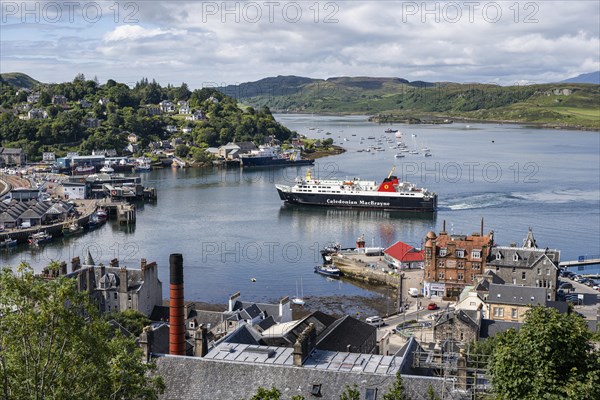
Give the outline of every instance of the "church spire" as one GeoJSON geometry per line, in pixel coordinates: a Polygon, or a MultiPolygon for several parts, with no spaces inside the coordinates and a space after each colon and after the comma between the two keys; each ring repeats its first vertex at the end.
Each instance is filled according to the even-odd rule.
{"type": "Polygon", "coordinates": [[[535,239],[533,235],[532,229],[533,228],[529,227],[528,233],[526,238],[524,239],[523,243],[523,247],[526,248],[537,248],[536,240],[535,239]]]}

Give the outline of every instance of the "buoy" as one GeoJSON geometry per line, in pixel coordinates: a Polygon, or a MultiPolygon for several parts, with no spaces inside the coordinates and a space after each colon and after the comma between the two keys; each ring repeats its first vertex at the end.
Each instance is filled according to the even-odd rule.
{"type": "Polygon", "coordinates": [[[251,278],[251,282],[256,282],[256,278],[251,278]]]}

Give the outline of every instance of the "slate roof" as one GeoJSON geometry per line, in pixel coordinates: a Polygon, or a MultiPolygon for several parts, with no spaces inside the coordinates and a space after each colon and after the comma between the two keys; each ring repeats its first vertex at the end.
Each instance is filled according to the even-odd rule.
{"type": "Polygon", "coordinates": [[[350,316],[346,316],[337,320],[326,329],[322,334],[318,336],[316,347],[321,350],[340,351],[346,351],[349,344],[353,350],[359,349],[375,334],[377,329],[375,327],[350,316]]]}
{"type": "Polygon", "coordinates": [[[479,338],[484,339],[495,336],[497,334],[505,331],[512,328],[512,329],[519,330],[522,325],[522,323],[506,321],[498,321],[487,319],[482,319],[480,328],[479,333],[479,338]]]}
{"type": "Polygon", "coordinates": [[[154,306],[153,310],[149,317],[151,321],[162,321],[169,322],[170,312],[169,306],[154,306]]]}
{"type": "MultiPolygon", "coordinates": [[[[406,357],[400,357],[364,354],[322,351],[317,350],[311,354],[302,367],[293,366],[292,348],[224,344],[210,351],[205,358],[164,356],[156,357],[157,372],[164,378],[167,388],[161,399],[196,400],[200,399],[221,400],[242,399],[251,397],[259,387],[268,388],[275,387],[282,392],[282,399],[288,399],[295,395],[303,396],[306,400],[318,397],[311,395],[314,385],[320,385],[321,399],[339,399],[346,389],[346,385],[352,386],[356,384],[360,394],[360,398],[364,400],[366,388],[377,388],[377,400],[395,383],[395,373],[401,369],[403,373],[403,383],[411,396],[426,393],[430,384],[441,394],[442,378],[411,376],[412,353],[417,345],[415,339],[410,339],[406,357]]],[[[447,393],[449,398],[459,399],[453,393],[447,393]]]]}
{"type": "Polygon", "coordinates": [[[496,246],[492,248],[490,252],[490,256],[488,260],[488,266],[512,267],[519,268],[532,268],[545,257],[548,257],[552,263],[556,266],[559,264],[560,258],[560,251],[556,250],[533,248],[496,246]],[[500,255],[500,259],[496,258],[500,255]]]}
{"type": "Polygon", "coordinates": [[[455,310],[447,310],[439,315],[435,322],[435,327],[439,326],[443,324],[447,323],[455,318],[472,327],[473,328],[479,328],[478,317],[478,312],[475,310],[455,310]]]}
{"type": "Polygon", "coordinates": [[[487,301],[490,304],[497,304],[520,305],[524,306],[533,305],[538,305],[547,306],[547,299],[546,288],[540,287],[523,286],[490,284],[489,295],[487,301]]]}

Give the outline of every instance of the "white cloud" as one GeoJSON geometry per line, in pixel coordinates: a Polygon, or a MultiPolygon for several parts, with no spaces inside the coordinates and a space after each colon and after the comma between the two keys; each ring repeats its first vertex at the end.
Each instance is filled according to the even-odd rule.
{"type": "Polygon", "coordinates": [[[503,14],[494,22],[491,8],[484,15],[485,2],[480,3],[471,16],[465,2],[456,2],[461,8],[461,15],[453,14],[445,2],[427,2],[425,7],[432,12],[426,13],[422,2],[366,1],[360,2],[280,2],[270,11],[263,2],[230,2],[226,11],[220,2],[140,2],[136,15],[137,23],[115,23],[106,9],[107,18],[94,25],[80,21],[53,25],[51,35],[44,29],[29,29],[26,24],[11,24],[9,34],[2,36],[1,70],[21,70],[41,80],[70,80],[79,72],[105,80],[109,78],[130,82],[144,76],[155,79],[164,84],[184,81],[197,88],[207,81],[230,83],[249,81],[269,76],[291,74],[322,78],[345,75],[364,76],[394,76],[414,80],[511,83],[519,81],[554,81],[598,69],[600,62],[600,4],[583,0],[570,2],[497,2],[503,14]],[[303,6],[301,17],[292,23],[295,8],[284,8],[291,3],[303,6]],[[338,22],[325,23],[327,17],[338,22]],[[75,28],[79,37],[72,36],[75,28]],[[21,62],[26,56],[29,63],[21,62]]]}
{"type": "Polygon", "coordinates": [[[166,29],[156,28],[146,29],[139,25],[122,25],[105,34],[103,39],[108,42],[127,40],[131,40],[133,41],[142,39],[155,38],[162,36],[183,36],[186,34],[186,30],[172,29],[166,29]]]}

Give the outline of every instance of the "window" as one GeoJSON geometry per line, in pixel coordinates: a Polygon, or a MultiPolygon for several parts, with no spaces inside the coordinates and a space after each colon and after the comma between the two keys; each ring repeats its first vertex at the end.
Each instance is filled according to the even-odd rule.
{"type": "Polygon", "coordinates": [[[440,256],[446,256],[447,252],[447,249],[445,248],[440,248],[439,253],[440,256]]]}
{"type": "Polygon", "coordinates": [[[439,279],[444,279],[444,272],[439,272],[439,279]]]}
{"type": "Polygon", "coordinates": [[[515,285],[518,283],[516,281],[518,280],[516,278],[512,278],[512,284],[515,285]]]}
{"type": "Polygon", "coordinates": [[[117,298],[117,294],[115,291],[114,296],[115,301],[117,298]]]}
{"type": "Polygon", "coordinates": [[[500,253],[496,253],[496,260],[500,260],[502,258],[500,253]]]}
{"type": "Polygon", "coordinates": [[[472,269],[475,270],[480,270],[481,265],[479,264],[481,263],[472,263],[472,269]]]}
{"type": "Polygon", "coordinates": [[[522,280],[525,280],[526,278],[526,272],[522,272],[522,280]]]}
{"type": "Polygon", "coordinates": [[[473,250],[471,256],[473,258],[477,258],[477,259],[481,258],[481,250],[473,250]]]}
{"type": "Polygon", "coordinates": [[[501,307],[494,307],[493,309],[494,317],[503,317],[504,315],[504,309],[501,307]]]}
{"type": "Polygon", "coordinates": [[[475,280],[475,274],[471,274],[470,277],[472,282],[476,281],[475,280]]]}
{"type": "Polygon", "coordinates": [[[549,275],[550,275],[550,268],[547,268],[546,270],[546,274],[549,275]]]}
{"type": "Polygon", "coordinates": [[[464,269],[464,262],[458,262],[457,264],[457,268],[460,269],[464,269]]]}
{"type": "Polygon", "coordinates": [[[376,400],[377,394],[377,389],[375,388],[367,388],[365,392],[365,400],[376,400]]]}
{"type": "Polygon", "coordinates": [[[458,278],[456,279],[460,280],[464,280],[464,277],[463,273],[458,273],[458,278]]]}
{"type": "Polygon", "coordinates": [[[537,268],[537,274],[540,275],[541,273],[541,268],[537,268]]]}
{"type": "Polygon", "coordinates": [[[512,308],[511,311],[511,318],[513,319],[517,319],[518,317],[518,309],[516,308],[512,308]]]}
{"type": "Polygon", "coordinates": [[[463,258],[464,256],[464,252],[465,254],[464,250],[456,250],[456,257],[457,257],[463,258]]]}
{"type": "Polygon", "coordinates": [[[513,260],[516,261],[520,260],[519,259],[519,257],[517,253],[516,252],[513,256],[513,260]]]}
{"type": "Polygon", "coordinates": [[[444,268],[445,266],[445,262],[443,260],[439,260],[441,261],[438,261],[438,267],[440,268],[444,268]]]}
{"type": "Polygon", "coordinates": [[[311,392],[311,395],[318,397],[321,397],[321,384],[313,384],[311,392]]]}
{"type": "Polygon", "coordinates": [[[515,273],[516,271],[516,267],[512,267],[512,272],[515,273]]]}

